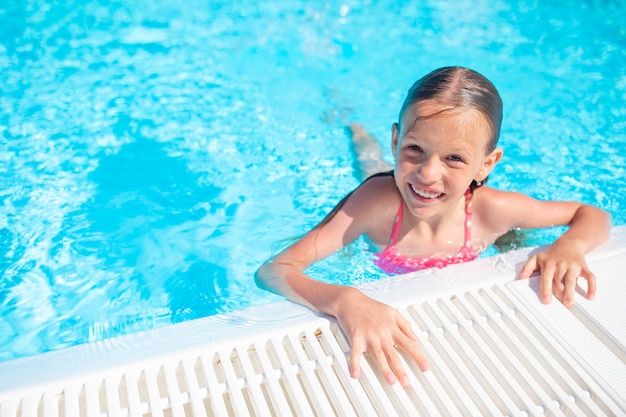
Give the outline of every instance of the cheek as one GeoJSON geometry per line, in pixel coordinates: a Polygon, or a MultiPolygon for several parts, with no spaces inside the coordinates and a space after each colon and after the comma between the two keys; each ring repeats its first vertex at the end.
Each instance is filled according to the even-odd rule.
{"type": "Polygon", "coordinates": [[[394,173],[396,173],[400,175],[405,175],[415,170],[416,169],[415,164],[410,162],[407,158],[401,157],[396,159],[394,166],[394,173]]]}
{"type": "Polygon", "coordinates": [[[469,167],[462,169],[457,169],[449,171],[449,178],[454,184],[458,184],[458,187],[466,189],[471,183],[475,178],[478,171],[469,167]]]}

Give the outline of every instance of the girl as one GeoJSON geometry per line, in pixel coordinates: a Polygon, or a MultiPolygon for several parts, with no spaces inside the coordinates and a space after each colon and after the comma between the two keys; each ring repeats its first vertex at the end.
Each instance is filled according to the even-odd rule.
{"type": "MultiPolygon", "coordinates": [[[[419,80],[411,87],[401,109],[398,122],[391,126],[391,143],[395,163],[393,171],[371,176],[341,201],[321,223],[296,242],[265,263],[255,274],[258,285],[322,313],[335,317],[350,342],[351,350],[349,364],[352,377],[359,378],[361,353],[369,352],[389,384],[399,381],[405,387],[409,382],[396,349],[401,348],[424,370],[429,369],[425,359],[416,346],[416,338],[408,322],[393,308],[370,298],[355,288],[324,283],[308,277],[303,271],[313,263],[333,253],[363,235],[370,242],[377,266],[390,273],[400,273],[472,260],[499,236],[514,228],[540,228],[567,224],[569,229],[546,250],[531,257],[521,270],[520,278],[528,278],[536,269],[541,271],[540,298],[549,304],[552,293],[567,306],[571,305],[578,276],[586,279],[588,285],[587,298],[594,298],[596,280],[586,264],[583,254],[607,240],[610,230],[610,216],[600,209],[579,203],[539,201],[519,193],[499,191],[482,185],[502,156],[502,150],[496,147],[502,118],[502,103],[496,88],[480,74],[462,67],[445,67],[434,71],[419,80]]],[[[359,133],[353,128],[355,144],[359,147],[359,133]]]]}

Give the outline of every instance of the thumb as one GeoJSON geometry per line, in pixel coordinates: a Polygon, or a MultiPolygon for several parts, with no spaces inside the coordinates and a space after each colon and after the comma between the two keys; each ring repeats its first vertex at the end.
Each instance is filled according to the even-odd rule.
{"type": "Polygon", "coordinates": [[[519,279],[528,279],[532,274],[534,272],[537,270],[537,256],[533,254],[522,268],[519,275],[519,279]]]}

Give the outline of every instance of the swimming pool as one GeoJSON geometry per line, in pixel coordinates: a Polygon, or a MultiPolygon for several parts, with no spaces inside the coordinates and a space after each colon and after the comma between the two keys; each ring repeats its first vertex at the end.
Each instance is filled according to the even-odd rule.
{"type": "MultiPolygon", "coordinates": [[[[505,111],[501,143],[506,155],[489,179],[492,186],[523,191],[540,198],[566,198],[598,205],[613,214],[615,224],[626,224],[625,213],[626,36],[621,20],[625,5],[594,1],[565,9],[555,4],[402,2],[393,8],[374,2],[261,2],[200,2],[90,1],[70,6],[57,2],[11,1],[0,6],[1,145],[0,269],[0,361],[273,301],[279,298],[256,289],[252,276],[258,265],[284,244],[318,222],[343,195],[357,185],[343,124],[358,119],[385,144],[406,90],[417,77],[438,66],[453,64],[475,68],[493,81],[504,99],[505,111]]],[[[340,254],[314,267],[312,274],[342,282],[368,282],[381,277],[367,262],[367,255],[358,249],[354,255],[340,254]]],[[[534,234],[530,245],[550,242],[554,232],[534,234]]]]}

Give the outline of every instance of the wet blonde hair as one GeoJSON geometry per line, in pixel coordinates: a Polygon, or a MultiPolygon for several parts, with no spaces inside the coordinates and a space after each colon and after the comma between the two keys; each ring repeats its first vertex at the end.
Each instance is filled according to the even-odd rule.
{"type": "Polygon", "coordinates": [[[456,66],[438,68],[416,81],[409,90],[399,113],[399,121],[407,109],[424,100],[433,100],[439,103],[449,106],[453,109],[469,109],[478,111],[483,115],[489,124],[491,132],[490,140],[487,145],[487,154],[496,148],[499,137],[503,112],[502,100],[496,88],[490,81],[480,74],[470,69],[456,66]]]}

